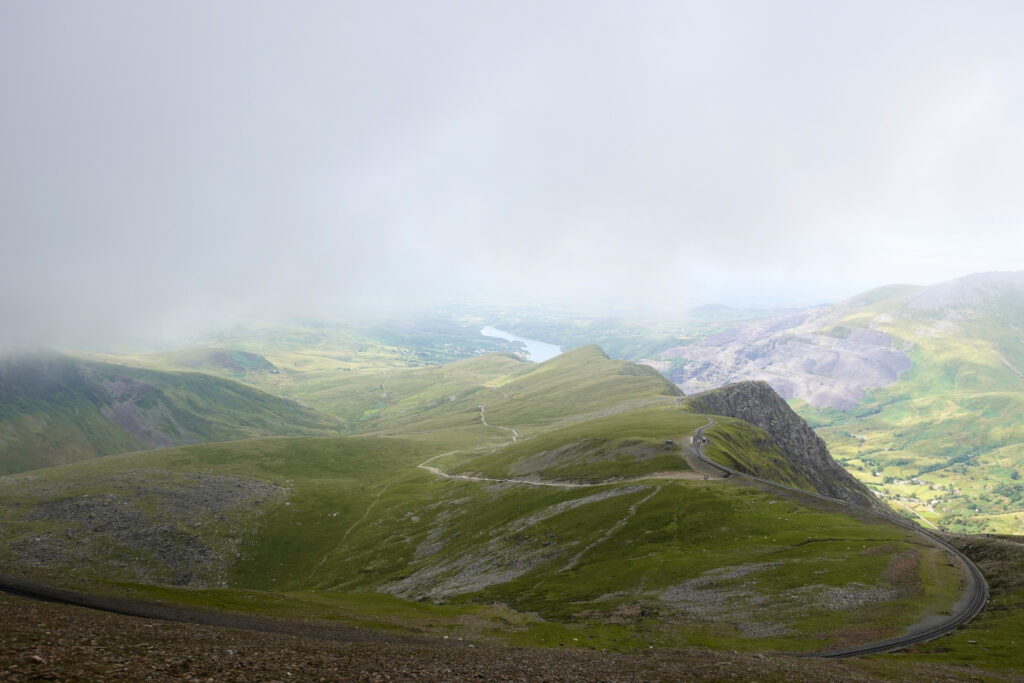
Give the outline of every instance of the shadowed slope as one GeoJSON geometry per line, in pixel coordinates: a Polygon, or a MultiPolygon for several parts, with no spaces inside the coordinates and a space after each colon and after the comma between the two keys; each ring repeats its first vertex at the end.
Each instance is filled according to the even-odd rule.
{"type": "Polygon", "coordinates": [[[185,444],[281,434],[336,434],[340,427],[334,419],[297,404],[236,383],[197,373],[168,373],[92,362],[53,354],[14,357],[0,361],[0,472],[15,472],[115,453],[185,444]]]}

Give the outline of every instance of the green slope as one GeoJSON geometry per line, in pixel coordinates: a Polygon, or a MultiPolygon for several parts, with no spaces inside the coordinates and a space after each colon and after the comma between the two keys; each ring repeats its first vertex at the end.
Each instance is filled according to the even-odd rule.
{"type": "Polygon", "coordinates": [[[835,457],[856,476],[889,499],[893,506],[947,530],[957,531],[1019,533],[1024,529],[1024,488],[1016,478],[1024,474],[1024,377],[1024,294],[1012,273],[1008,283],[995,276],[950,282],[940,288],[889,290],[869,299],[866,306],[851,311],[841,325],[881,329],[909,348],[913,366],[895,384],[869,392],[859,406],[848,413],[798,406],[798,412],[813,424],[835,457]]]}
{"type": "Polygon", "coordinates": [[[355,433],[408,427],[419,422],[443,420],[445,415],[475,410],[475,405],[501,396],[493,387],[512,376],[528,371],[532,365],[509,354],[490,354],[438,366],[410,369],[397,369],[368,373],[310,373],[293,391],[303,402],[343,419],[355,433]]]}
{"type": "Polygon", "coordinates": [[[630,478],[666,472],[689,472],[690,467],[686,459],[687,440],[694,429],[706,423],[706,418],[672,408],[648,408],[585,421],[542,433],[523,441],[518,441],[496,451],[460,461],[450,457],[441,463],[447,473],[469,473],[492,477],[534,478],[591,482],[607,481],[616,478],[630,478]]]}
{"type": "Polygon", "coordinates": [[[236,383],[197,373],[167,373],[93,362],[53,354],[14,357],[0,361],[0,472],[14,472],[114,453],[173,445],[281,434],[336,434],[341,427],[335,420],[294,403],[236,383]]]}
{"type": "MultiPolygon", "coordinates": [[[[789,493],[751,486],[735,479],[706,480],[688,468],[689,437],[708,417],[688,411],[671,385],[648,369],[609,359],[597,348],[583,348],[537,366],[505,356],[488,356],[385,378],[384,406],[359,424],[375,435],[254,439],[118,455],[0,478],[0,566],[58,571],[66,582],[84,581],[144,597],[260,613],[332,619],[385,628],[553,646],[569,644],[614,649],[693,644],[729,649],[807,651],[894,636],[927,616],[947,611],[959,595],[963,575],[944,552],[897,526],[789,493]],[[492,474],[492,481],[445,475],[462,470],[492,474]]],[[[722,420],[717,438],[746,463],[780,465],[763,432],[738,420],[722,420]]],[[[790,483],[800,483],[798,473],[780,471],[790,483]]]]}
{"type": "Polygon", "coordinates": [[[377,433],[424,436],[437,433],[447,440],[456,431],[479,445],[498,445],[507,440],[509,431],[483,425],[480,406],[488,423],[516,429],[524,438],[560,423],[651,404],[671,403],[680,395],[677,389],[651,368],[609,359],[597,346],[578,348],[541,364],[525,362],[509,354],[491,354],[428,368],[397,369],[371,373],[336,373],[325,376],[312,373],[294,388],[294,393],[302,402],[343,419],[353,433],[377,433]]]}
{"type": "Polygon", "coordinates": [[[609,359],[598,346],[583,346],[556,357],[544,363],[532,366],[528,372],[514,376],[494,387],[502,393],[501,399],[487,403],[488,420],[495,424],[512,426],[528,435],[559,422],[581,416],[594,417],[651,404],[670,403],[683,395],[679,390],[651,368],[629,362],[609,359]]]}
{"type": "MultiPolygon", "coordinates": [[[[901,529],[732,482],[659,480],[567,488],[445,480],[414,467],[429,451],[411,441],[364,437],[344,439],[283,439],[204,445],[107,458],[0,480],[4,498],[0,561],[6,565],[28,557],[36,562],[136,583],[197,581],[226,586],[223,592],[157,593],[180,600],[237,605],[239,589],[318,595],[323,615],[336,603],[368,620],[385,605],[401,613],[407,600],[452,604],[448,612],[432,615],[433,627],[461,632],[459,616],[493,603],[507,604],[520,624],[502,637],[513,642],[555,645],[571,637],[597,647],[632,647],[680,642],[730,648],[805,650],[862,637],[892,635],[932,611],[946,609],[958,593],[960,577],[939,551],[923,547],[901,529]],[[850,603],[837,610],[830,600],[844,594],[850,603]],[[203,572],[188,569],[195,558],[204,559],[203,572]],[[224,501],[212,515],[211,499],[224,501]],[[242,491],[228,501],[225,491],[242,491]]],[[[250,609],[273,611],[282,598],[249,593],[250,609]]]]}
{"type": "Polygon", "coordinates": [[[771,437],[763,431],[741,420],[716,416],[716,424],[707,430],[708,443],[705,454],[712,460],[732,469],[759,477],[788,486],[814,492],[819,492],[809,480],[808,476],[792,465],[778,446],[773,443],[771,437]]]}

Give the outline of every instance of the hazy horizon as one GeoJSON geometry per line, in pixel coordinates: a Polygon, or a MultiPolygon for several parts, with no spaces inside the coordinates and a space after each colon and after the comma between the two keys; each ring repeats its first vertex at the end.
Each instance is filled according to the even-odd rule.
{"type": "Polygon", "coordinates": [[[818,305],[896,282],[929,285],[977,272],[1021,269],[1024,216],[1024,6],[1011,2],[772,2],[279,3],[215,2],[0,3],[0,229],[3,239],[0,347],[29,344],[70,345],[176,334],[237,319],[337,310],[357,301],[409,306],[465,300],[676,312],[704,303],[770,307],[818,305]]]}

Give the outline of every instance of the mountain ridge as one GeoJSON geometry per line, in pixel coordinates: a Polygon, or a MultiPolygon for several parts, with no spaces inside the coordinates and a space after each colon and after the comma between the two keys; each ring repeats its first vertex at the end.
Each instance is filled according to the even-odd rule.
{"type": "Polygon", "coordinates": [[[672,348],[658,366],[689,394],[741,380],[765,380],[794,406],[826,442],[832,455],[849,471],[900,510],[912,512],[928,525],[956,532],[1020,533],[1024,526],[1024,490],[1016,479],[1024,468],[1024,429],[1018,420],[1024,406],[1024,270],[976,274],[926,287],[899,285],[877,288],[824,308],[746,324],[686,346],[672,348]]]}
{"type": "Polygon", "coordinates": [[[788,462],[811,483],[816,491],[825,495],[862,506],[877,509],[886,509],[869,489],[857,480],[832,458],[823,439],[814,432],[804,419],[797,415],[768,383],[761,381],[743,381],[688,397],[687,404],[695,411],[740,419],[765,431],[785,454],[788,462]]]}
{"type": "Polygon", "coordinates": [[[280,434],[337,434],[340,427],[334,420],[292,401],[274,396],[235,382],[200,373],[155,371],[84,360],[52,352],[7,357],[0,361],[0,473],[20,471],[104,455],[186,444],[280,434]]]}

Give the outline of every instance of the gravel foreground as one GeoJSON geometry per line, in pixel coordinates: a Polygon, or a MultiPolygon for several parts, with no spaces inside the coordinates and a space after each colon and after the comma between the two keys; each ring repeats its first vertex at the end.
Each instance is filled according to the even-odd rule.
{"type": "Polygon", "coordinates": [[[703,649],[657,650],[641,653],[617,653],[576,650],[523,649],[470,643],[453,639],[414,643],[329,641],[310,636],[296,636],[145,619],[38,601],[0,593],[0,681],[54,680],[67,681],[441,681],[658,681],[715,680],[776,681],[977,680],[978,670],[878,660],[820,660],[717,652],[703,649]]]}

